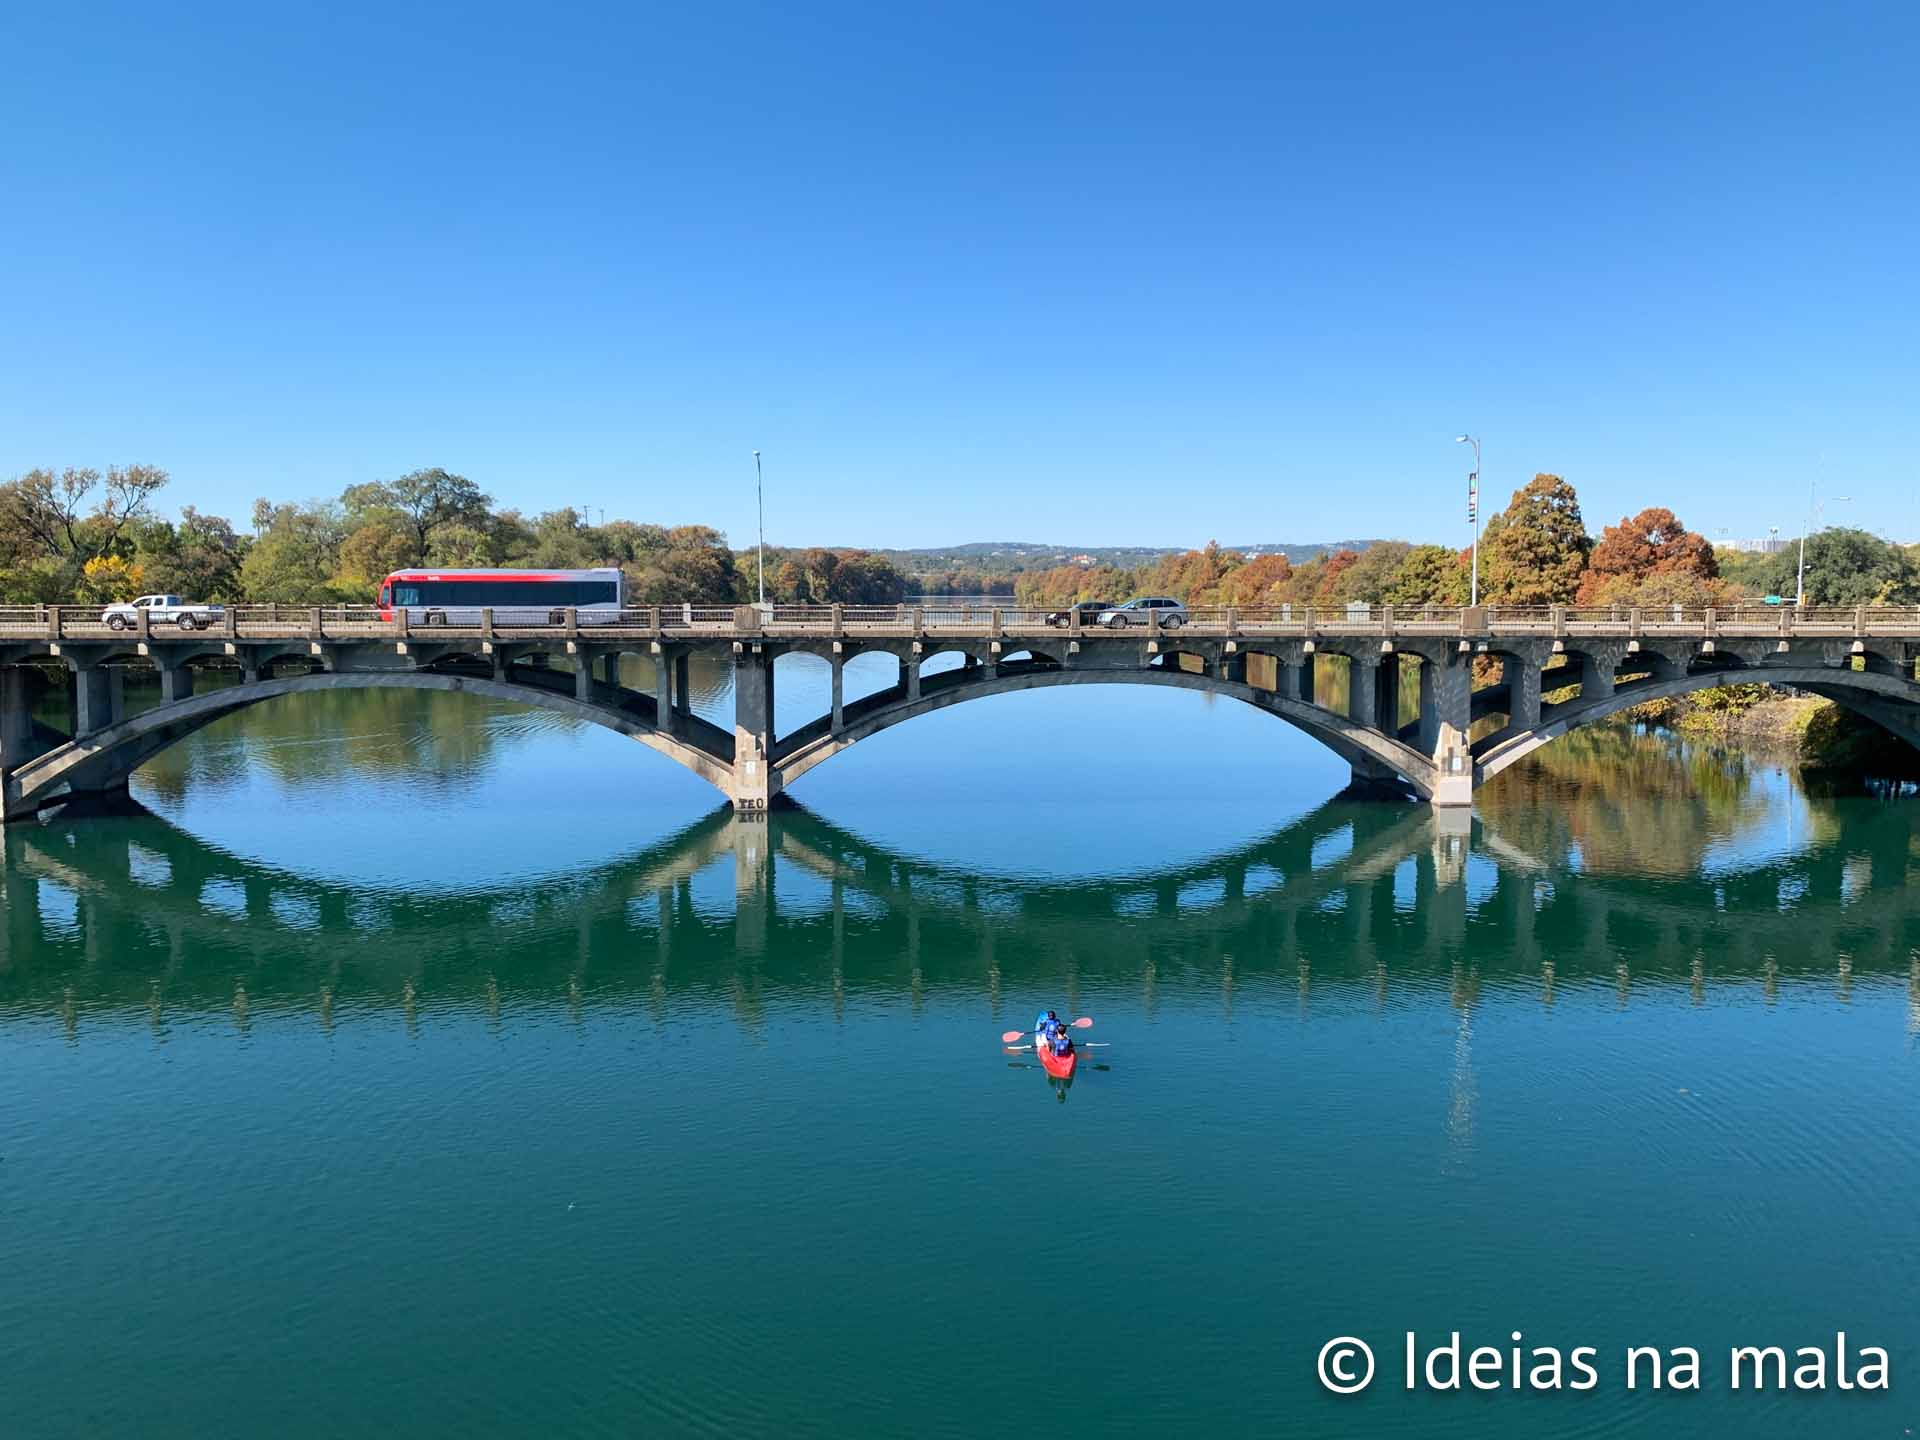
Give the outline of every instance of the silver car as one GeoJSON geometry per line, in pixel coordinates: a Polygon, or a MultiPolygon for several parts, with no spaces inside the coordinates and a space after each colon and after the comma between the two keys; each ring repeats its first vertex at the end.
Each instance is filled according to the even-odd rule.
{"type": "Polygon", "coordinates": [[[1122,629],[1134,626],[1146,627],[1151,619],[1156,619],[1161,629],[1176,629],[1187,621],[1187,609],[1181,601],[1167,597],[1138,597],[1105,611],[1098,616],[1096,623],[1108,629],[1122,629]]]}

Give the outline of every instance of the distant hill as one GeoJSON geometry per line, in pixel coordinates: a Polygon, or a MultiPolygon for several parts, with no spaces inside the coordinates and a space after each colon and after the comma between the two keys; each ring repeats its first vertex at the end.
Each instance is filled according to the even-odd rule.
{"type": "MultiPolygon", "coordinates": [[[[1088,556],[1093,564],[1135,568],[1189,548],[1184,546],[1100,546],[1003,541],[977,542],[945,547],[877,550],[902,571],[912,574],[927,574],[950,570],[965,570],[991,575],[1010,575],[1075,563],[1088,556]]],[[[1370,540],[1347,540],[1331,542],[1279,542],[1227,545],[1222,548],[1242,553],[1285,553],[1291,561],[1300,562],[1340,548],[1363,550],[1375,542],[1370,540]]]]}

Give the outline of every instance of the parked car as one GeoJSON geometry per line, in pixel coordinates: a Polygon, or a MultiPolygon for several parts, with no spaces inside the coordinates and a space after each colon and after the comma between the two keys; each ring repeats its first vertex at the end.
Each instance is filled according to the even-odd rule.
{"type": "Polygon", "coordinates": [[[1138,597],[1100,613],[1096,618],[1096,623],[1110,629],[1120,629],[1132,626],[1146,626],[1149,622],[1149,611],[1155,612],[1159,626],[1164,629],[1176,629],[1188,619],[1185,604],[1175,599],[1164,597],[1138,597]]]}
{"type": "Polygon", "coordinates": [[[220,605],[185,602],[179,595],[142,595],[131,602],[116,603],[105,608],[102,618],[109,628],[123,630],[136,628],[142,611],[148,616],[149,626],[171,624],[187,631],[208,627],[225,612],[220,605]]]}
{"type": "Polygon", "coordinates": [[[1078,612],[1083,625],[1097,623],[1098,615],[1115,608],[1113,602],[1102,600],[1086,600],[1074,604],[1066,609],[1052,612],[1046,617],[1046,623],[1057,628],[1070,626],[1073,613],[1078,612]]]}

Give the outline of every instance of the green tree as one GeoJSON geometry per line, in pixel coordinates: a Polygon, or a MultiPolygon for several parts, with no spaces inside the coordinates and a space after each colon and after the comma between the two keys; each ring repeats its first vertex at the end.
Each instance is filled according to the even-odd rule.
{"type": "Polygon", "coordinates": [[[345,520],[338,506],[326,503],[272,505],[263,500],[255,505],[255,523],[259,533],[241,565],[241,586],[249,602],[324,605],[365,599],[364,592],[336,581],[345,520]]]}
{"type": "Polygon", "coordinates": [[[1391,540],[1376,542],[1368,546],[1351,565],[1347,566],[1335,579],[1332,598],[1337,602],[1385,603],[1386,591],[1413,547],[1405,541],[1391,540]]]}
{"type": "Polygon", "coordinates": [[[682,526],[666,531],[666,545],[645,557],[637,568],[628,571],[628,596],[634,603],[647,604],[686,601],[717,603],[738,599],[740,582],[733,555],[720,532],[704,526],[682,526]]]}
{"type": "Polygon", "coordinates": [[[1492,603],[1526,605],[1569,603],[1575,598],[1593,544],[1586,533],[1575,488],[1557,475],[1541,473],[1514,494],[1508,508],[1489,522],[1482,540],[1483,575],[1482,598],[1492,603]]]}
{"type": "Polygon", "coordinates": [[[240,570],[249,544],[224,517],[203,514],[191,506],[185,506],[177,523],[152,518],[133,527],[135,557],[151,590],[178,594],[194,600],[229,601],[241,598],[240,570]]]}
{"type": "Polygon", "coordinates": [[[1409,549],[1387,582],[1383,594],[1384,602],[1398,606],[1464,605],[1469,597],[1469,575],[1461,566],[1457,552],[1447,546],[1424,544],[1409,549]]]}
{"type": "Polygon", "coordinates": [[[344,537],[337,551],[336,587],[370,599],[387,574],[414,565],[414,537],[395,511],[370,513],[344,537]]]}
{"type": "Polygon", "coordinates": [[[0,486],[0,570],[16,572],[4,585],[13,595],[31,591],[53,601],[64,601],[79,591],[86,562],[108,554],[132,560],[132,528],[148,516],[153,495],[168,483],[167,472],[151,465],[133,465],[100,472],[91,468],[36,469],[0,486]]]}
{"type": "MultiPolygon", "coordinates": [[[[1864,530],[1838,527],[1813,533],[1806,541],[1806,601],[1809,606],[1906,605],[1920,602],[1920,572],[1908,551],[1864,530]]],[[[1795,598],[1798,546],[1773,555],[1758,575],[1768,592],[1791,599],[1795,598]]]]}
{"type": "Polygon", "coordinates": [[[402,564],[452,563],[434,558],[433,543],[438,530],[459,524],[483,531],[489,526],[491,498],[472,481],[437,466],[410,472],[390,482],[372,482],[347,488],[343,494],[341,510],[349,528],[389,519],[408,535],[411,549],[402,564]]]}

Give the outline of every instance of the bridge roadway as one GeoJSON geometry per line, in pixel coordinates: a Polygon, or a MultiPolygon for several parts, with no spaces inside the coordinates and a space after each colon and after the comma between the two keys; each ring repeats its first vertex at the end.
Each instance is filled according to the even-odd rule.
{"type": "Polygon", "coordinates": [[[369,609],[226,608],[205,629],[107,626],[96,608],[0,607],[0,774],[6,820],[29,818],[52,806],[123,800],[130,774],[153,755],[219,718],[262,701],[345,687],[398,687],[467,693],[562,712],[632,737],[707,779],[741,811],[760,811],[814,766],[887,728],[963,701],[1020,690],[1072,684],[1147,684],[1227,695],[1305,731],[1348,761],[1357,782],[1404,787],[1439,806],[1470,806],[1475,788],[1551,739],[1645,701],[1733,683],[1761,682],[1829,697],[1920,745],[1920,608],[1674,610],[1670,609],[1303,607],[1196,608],[1165,624],[1149,611],[1145,628],[1108,629],[1038,611],[994,606],[718,606],[682,604],[605,612],[453,612],[435,624],[369,609]],[[774,734],[775,660],[797,652],[826,660],[833,676],[829,711],[785,737],[774,734]],[[700,650],[732,662],[734,710],[732,730],[692,713],[688,661],[700,650]],[[67,671],[71,733],[50,734],[33,722],[32,706],[51,666],[67,671]],[[845,662],[871,652],[895,658],[899,678],[879,693],[843,700],[845,662]],[[129,715],[122,694],[129,666],[157,671],[161,703],[129,715]],[[652,662],[651,691],[621,684],[619,660],[633,654],[652,662]],[[1329,659],[1349,675],[1341,708],[1317,696],[1329,659]],[[210,667],[238,677],[214,689],[195,682],[210,667]],[[959,668],[927,670],[928,660],[955,652],[959,668]]]}
{"type": "Polygon", "coordinates": [[[1913,861],[1905,829],[1857,807],[1833,810],[1819,844],[1660,880],[1570,867],[1572,835],[1512,833],[1462,812],[1334,800],[1241,848],[1188,861],[1163,874],[1051,880],[981,873],[884,849],[795,807],[766,821],[720,812],[649,848],[581,870],[476,889],[368,887],[290,871],[222,851],[164,823],[9,831],[0,876],[0,1017],[58,1018],[80,1040],[90,1026],[228,1016],[238,1026],[267,1011],[317,1016],[484,1011],[496,1022],[517,1013],[651,1010],[664,1019],[672,996],[720,997],[751,1024],[771,1005],[804,997],[985,995],[994,1006],[1035,994],[1136,992],[1150,1015],[1159,990],[1212,988],[1230,1013],[1237,992],[1378,1005],[1414,992],[1442,992],[1464,1014],[1485,988],[1531,991],[1548,1006],[1563,992],[1604,990],[1620,1005],[1685,990],[1696,1005],[1715,993],[1771,1000],[1780,987],[1818,988],[1845,1002],[1856,985],[1907,987],[1911,1033],[1920,1034],[1920,919],[1906,897],[1913,861]],[[359,927],[369,943],[342,947],[341,926],[359,927]],[[704,873],[723,879],[718,900],[697,883],[704,873]]]}

